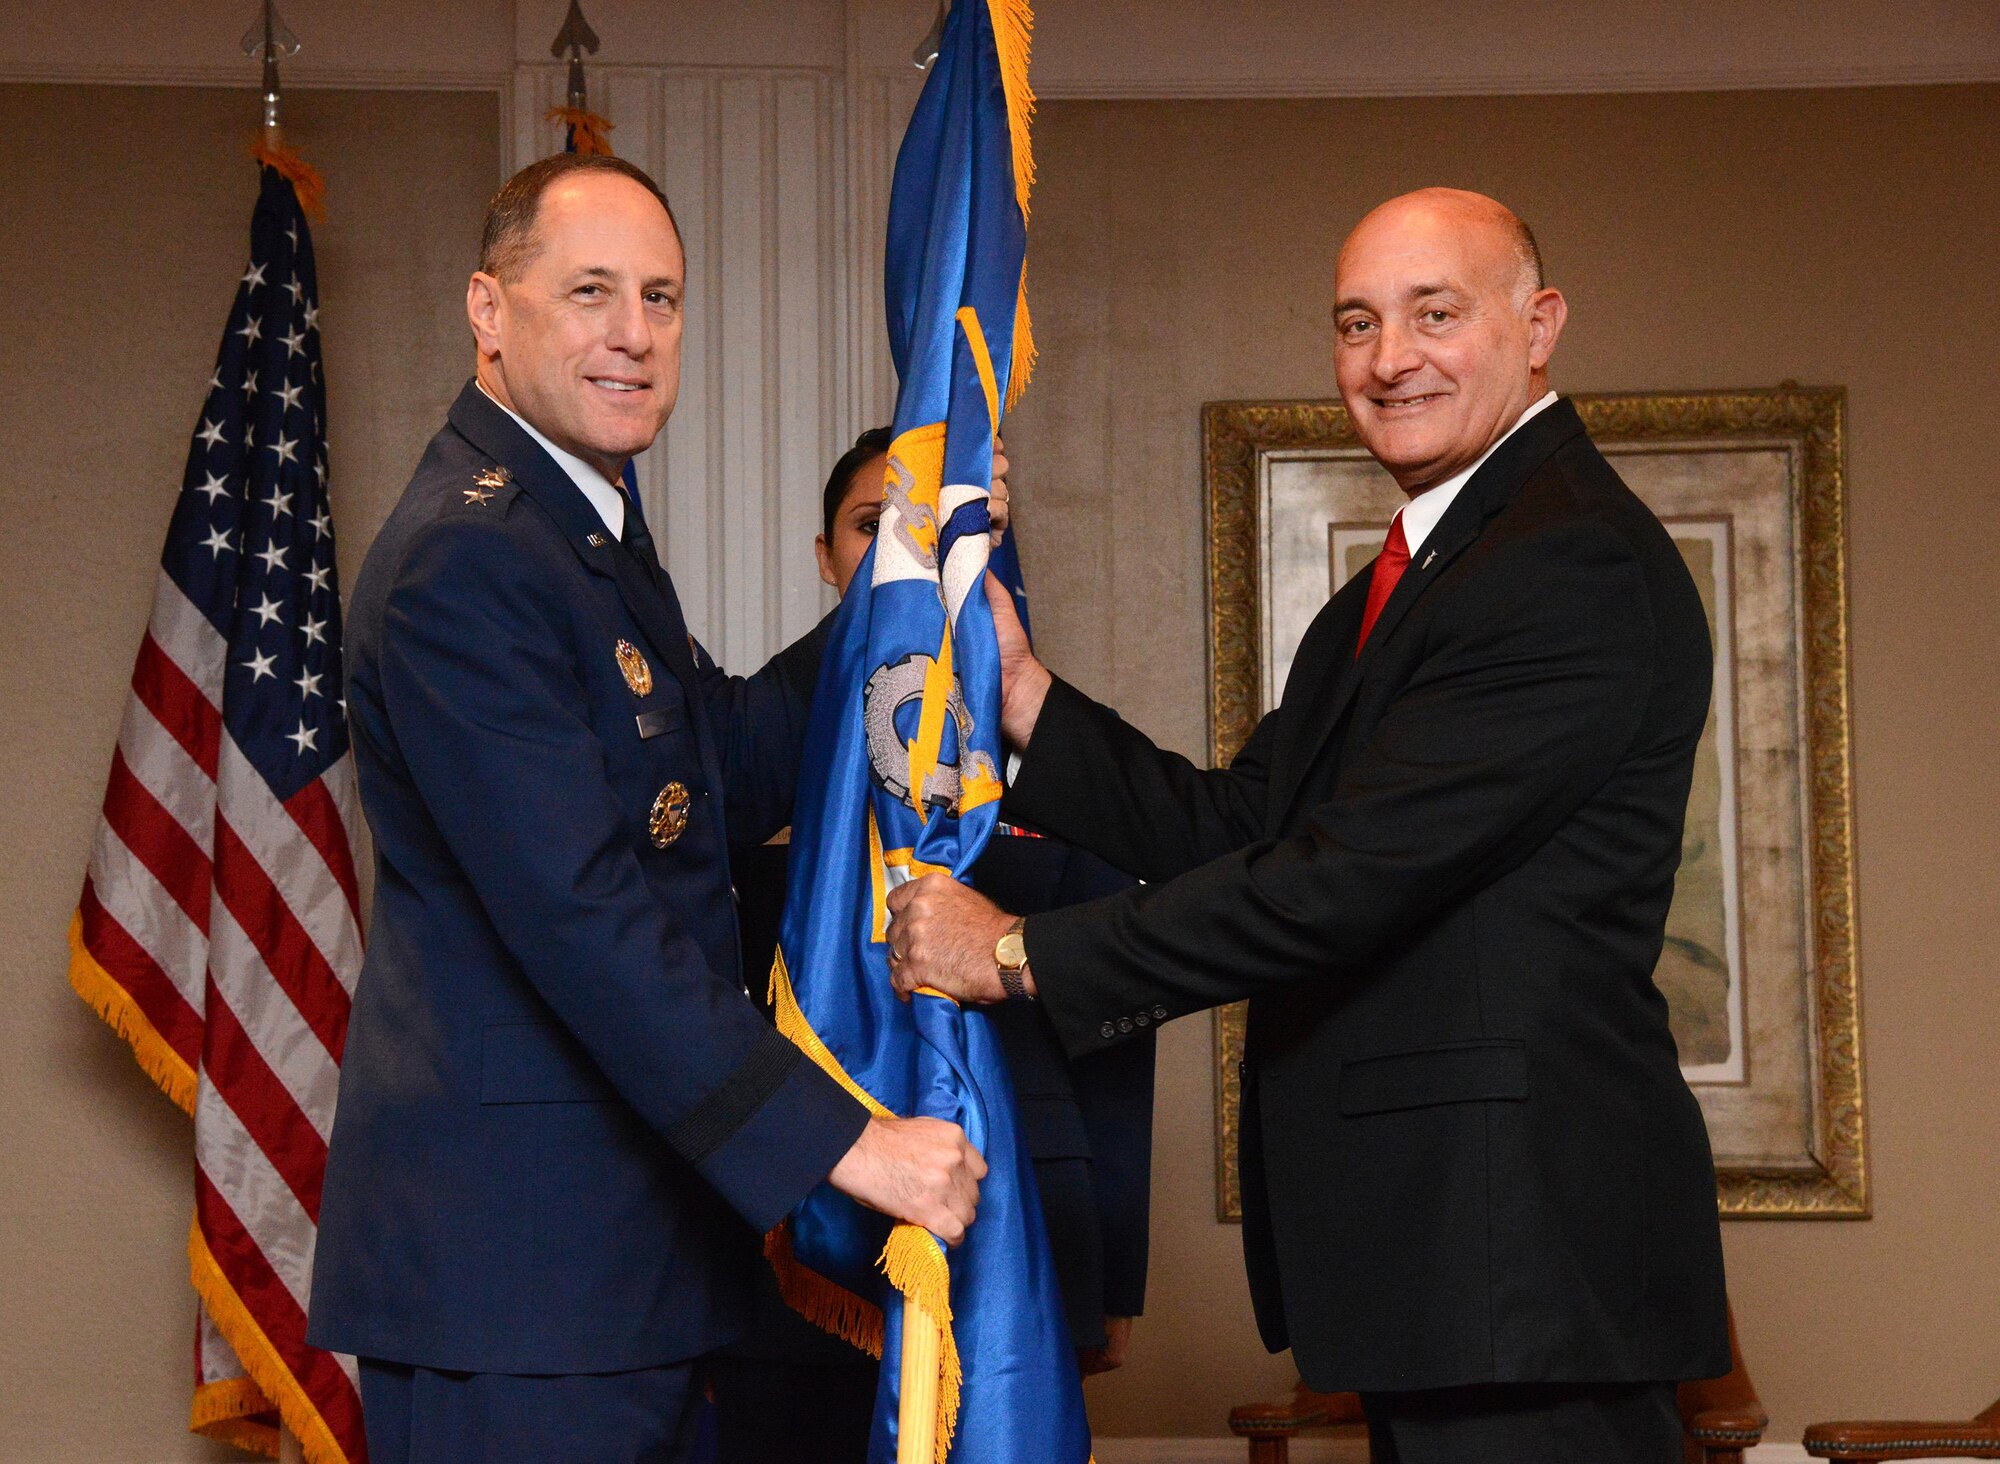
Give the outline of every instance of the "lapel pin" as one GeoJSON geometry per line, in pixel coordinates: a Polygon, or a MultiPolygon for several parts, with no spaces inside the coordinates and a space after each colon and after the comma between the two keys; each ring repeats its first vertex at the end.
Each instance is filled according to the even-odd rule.
{"type": "Polygon", "coordinates": [[[591,533],[586,538],[586,544],[593,548],[602,548],[608,541],[604,535],[597,533],[591,533]]]}
{"type": "Polygon", "coordinates": [[[1430,565],[1436,558],[1436,551],[1432,550],[1427,555],[1419,569],[1428,569],[1430,565]]]}

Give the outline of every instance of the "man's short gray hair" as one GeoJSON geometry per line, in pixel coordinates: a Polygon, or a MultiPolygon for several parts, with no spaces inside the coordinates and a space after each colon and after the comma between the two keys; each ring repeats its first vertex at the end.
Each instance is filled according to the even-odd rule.
{"type": "Polygon", "coordinates": [[[1528,298],[1545,287],[1544,265],[1537,239],[1526,221],[1509,211],[1508,216],[1513,234],[1513,246],[1520,272],[1515,294],[1516,307],[1524,305],[1528,298]]]}
{"type": "Polygon", "coordinates": [[[489,205],[484,224],[478,269],[504,281],[515,278],[535,253],[534,229],[542,196],[555,181],[572,174],[590,172],[611,173],[628,178],[646,189],[663,207],[678,239],[678,226],[665,193],[649,174],[630,162],[612,156],[560,153],[539,160],[520,170],[502,186],[489,205]]]}

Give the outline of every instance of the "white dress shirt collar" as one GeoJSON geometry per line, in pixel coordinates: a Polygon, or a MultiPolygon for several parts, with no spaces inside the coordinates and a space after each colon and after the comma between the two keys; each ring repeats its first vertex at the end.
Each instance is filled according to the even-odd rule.
{"type": "Polygon", "coordinates": [[[505,412],[538,444],[551,456],[588,500],[601,518],[613,539],[622,539],[626,512],[626,498],[621,488],[613,484],[593,465],[559,447],[520,415],[499,401],[480,383],[476,383],[489,400],[505,412]]]}
{"type": "Polygon", "coordinates": [[[1551,390],[1524,410],[1514,423],[1474,464],[1434,487],[1411,498],[1399,512],[1408,549],[1413,557],[1434,530],[1460,491],[1473,475],[1504,442],[1523,425],[1558,399],[1558,394],[1551,390]]]}

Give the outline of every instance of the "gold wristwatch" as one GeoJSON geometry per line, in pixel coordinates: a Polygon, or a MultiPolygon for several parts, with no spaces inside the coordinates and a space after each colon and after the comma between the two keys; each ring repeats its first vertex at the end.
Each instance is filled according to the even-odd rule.
{"type": "Polygon", "coordinates": [[[995,959],[1002,988],[1009,1000],[1029,999],[1022,974],[1028,964],[1023,935],[1025,917],[1017,917],[996,943],[995,959]]]}

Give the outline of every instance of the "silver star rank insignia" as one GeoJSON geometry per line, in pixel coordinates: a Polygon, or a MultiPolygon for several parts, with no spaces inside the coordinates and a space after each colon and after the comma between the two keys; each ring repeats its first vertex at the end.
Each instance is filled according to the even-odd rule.
{"type": "Polygon", "coordinates": [[[476,504],[483,507],[490,501],[496,491],[511,481],[511,471],[503,466],[493,466],[481,470],[474,478],[474,487],[463,490],[467,504],[476,504]]]}

